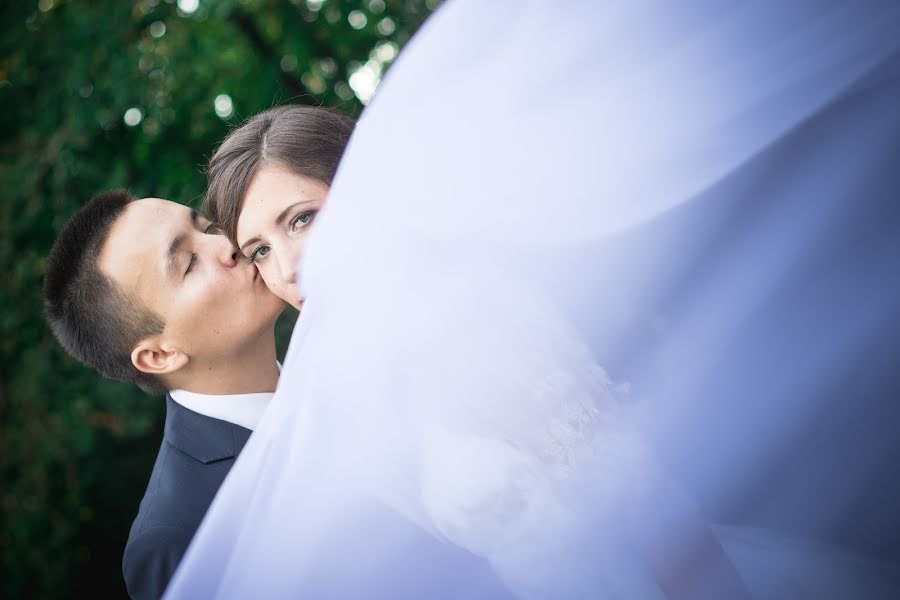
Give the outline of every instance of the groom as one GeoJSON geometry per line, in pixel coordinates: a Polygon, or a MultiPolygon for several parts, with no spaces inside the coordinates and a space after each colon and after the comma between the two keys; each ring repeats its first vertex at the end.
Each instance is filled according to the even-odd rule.
{"type": "Polygon", "coordinates": [[[166,395],[167,411],[164,438],[124,552],[123,571],[129,595],[136,599],[159,599],[217,491],[265,409],[275,389],[279,373],[275,355],[274,324],[285,304],[269,292],[253,266],[239,256],[225,236],[198,212],[170,201],[152,198],[134,200],[126,191],[118,190],[96,196],[74,216],[57,238],[48,259],[44,290],[46,316],[58,341],[72,356],[111,379],[132,383],[151,394],[166,395]]]}

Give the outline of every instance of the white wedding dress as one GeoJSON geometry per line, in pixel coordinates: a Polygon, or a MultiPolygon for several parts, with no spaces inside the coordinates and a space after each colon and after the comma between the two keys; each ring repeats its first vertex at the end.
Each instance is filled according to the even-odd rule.
{"type": "MultiPolygon", "coordinates": [[[[680,426],[677,418],[711,375],[735,366],[727,344],[759,330],[758,311],[787,284],[784,265],[827,242],[820,229],[777,233],[799,222],[788,199],[783,219],[748,221],[736,247],[725,239],[735,232],[705,218],[755,195],[796,198],[822,193],[822,208],[846,204],[860,173],[898,139],[897,119],[885,121],[859,140],[887,140],[843,161],[841,173],[822,174],[816,153],[895,101],[900,6],[885,2],[761,2],[727,6],[714,2],[529,2],[457,0],[439,9],[403,52],[360,121],[303,258],[301,283],[307,301],[295,329],[275,399],[219,493],[168,589],[166,598],[419,597],[407,580],[443,577],[442,555],[425,549],[433,543],[476,560],[453,567],[431,597],[495,597],[499,588],[520,598],[657,598],[669,593],[631,540],[633,528],[652,512],[669,515],[673,533],[694,504],[660,452],[660,440],[689,442],[696,431],[680,426]],[[654,299],[673,297],[676,286],[688,287],[689,309],[668,317],[653,313],[654,299]],[[688,266],[703,243],[724,261],[703,278],[688,266]],[[670,333],[663,344],[631,345],[637,321],[670,333]],[[820,143],[793,148],[812,130],[820,143]],[[400,524],[381,528],[381,514],[400,524]]],[[[749,593],[758,597],[885,598],[900,592],[893,570],[832,546],[747,528],[718,528],[714,533],[749,593]]],[[[741,472],[758,454],[739,454],[723,438],[721,455],[692,457],[708,486],[738,491],[741,472]]],[[[768,381],[773,398],[783,393],[807,409],[807,387],[768,381]]]]}

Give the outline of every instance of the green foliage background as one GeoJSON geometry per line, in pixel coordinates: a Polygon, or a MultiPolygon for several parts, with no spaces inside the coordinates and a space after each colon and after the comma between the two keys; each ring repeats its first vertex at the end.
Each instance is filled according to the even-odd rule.
{"type": "MultiPolygon", "coordinates": [[[[151,195],[199,206],[204,190],[203,165],[231,126],[270,106],[289,102],[331,105],[357,117],[363,106],[348,84],[349,76],[369,59],[401,46],[438,3],[431,0],[297,0],[103,1],[26,0],[2,4],[0,26],[0,265],[4,279],[0,315],[0,594],[6,598],[124,597],[120,566],[121,555],[161,438],[164,403],[129,386],[104,380],[66,356],[53,339],[42,317],[41,290],[46,255],[57,233],[73,213],[95,193],[124,185],[138,197],[151,195]],[[227,93],[233,101],[234,114],[221,119],[214,109],[214,98],[227,93]],[[134,127],[122,119],[129,108],[139,108],[143,119],[134,127]]],[[[295,315],[288,315],[278,324],[281,352],[295,315]]]]}

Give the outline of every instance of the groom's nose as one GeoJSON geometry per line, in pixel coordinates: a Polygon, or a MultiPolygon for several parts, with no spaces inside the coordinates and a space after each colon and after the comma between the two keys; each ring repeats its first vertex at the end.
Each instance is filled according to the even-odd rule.
{"type": "Polygon", "coordinates": [[[238,251],[225,236],[210,236],[210,241],[213,245],[213,251],[216,258],[223,266],[230,268],[237,266],[240,256],[238,251]]]}

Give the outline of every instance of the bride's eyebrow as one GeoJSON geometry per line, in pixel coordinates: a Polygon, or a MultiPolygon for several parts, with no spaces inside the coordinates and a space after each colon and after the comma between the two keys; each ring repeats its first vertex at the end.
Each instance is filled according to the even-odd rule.
{"type": "Polygon", "coordinates": [[[275,220],[275,225],[280,225],[289,213],[295,208],[301,205],[310,204],[320,201],[316,199],[310,199],[297,202],[288,206],[281,211],[275,220]]]}

